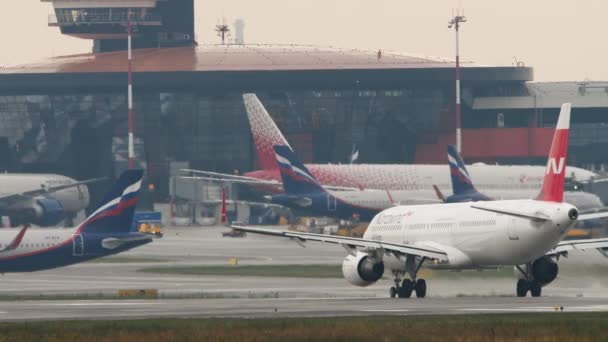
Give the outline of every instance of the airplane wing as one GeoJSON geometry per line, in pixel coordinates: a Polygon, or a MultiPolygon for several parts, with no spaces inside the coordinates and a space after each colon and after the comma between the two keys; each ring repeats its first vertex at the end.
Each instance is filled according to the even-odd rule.
{"type": "MultiPolygon", "coordinates": [[[[237,176],[227,175],[227,178],[220,178],[204,176],[180,176],[180,178],[185,179],[201,180],[205,181],[229,183],[236,183],[254,185],[272,185],[282,187],[282,183],[277,181],[269,180],[262,180],[254,178],[248,177],[237,176]]],[[[322,187],[328,190],[337,191],[359,191],[362,189],[351,187],[346,187],[338,186],[326,185],[322,187]]]]}
{"type": "Polygon", "coordinates": [[[28,199],[32,197],[49,194],[66,189],[77,187],[81,185],[87,185],[93,183],[99,182],[107,179],[107,177],[101,177],[72,183],[58,186],[50,187],[42,187],[39,189],[18,193],[10,194],[0,197],[0,203],[5,203],[8,205],[19,201],[28,199]]]}
{"type": "Polygon", "coordinates": [[[413,255],[441,261],[448,261],[447,253],[435,248],[418,246],[409,244],[397,244],[367,239],[339,236],[307,233],[251,227],[230,225],[229,227],[235,230],[250,233],[265,235],[275,236],[293,239],[300,241],[313,241],[336,244],[349,248],[359,247],[364,248],[380,249],[397,255],[413,255]]]}
{"type": "Polygon", "coordinates": [[[556,247],[547,253],[549,256],[562,254],[566,253],[571,250],[576,250],[597,249],[599,250],[603,249],[608,248],[608,238],[598,238],[596,239],[590,239],[574,240],[562,241],[558,243],[556,247]]]}
{"type": "Polygon", "coordinates": [[[13,240],[5,247],[1,249],[0,248],[0,253],[8,252],[13,250],[17,248],[20,245],[23,238],[26,232],[29,227],[28,225],[25,225],[19,232],[13,240]]]}
{"type": "Polygon", "coordinates": [[[207,181],[227,183],[239,183],[243,184],[264,185],[271,185],[282,186],[282,183],[276,181],[268,180],[270,181],[256,179],[254,178],[249,179],[231,178],[220,178],[200,176],[181,176],[178,178],[185,179],[200,180],[207,181]]]}

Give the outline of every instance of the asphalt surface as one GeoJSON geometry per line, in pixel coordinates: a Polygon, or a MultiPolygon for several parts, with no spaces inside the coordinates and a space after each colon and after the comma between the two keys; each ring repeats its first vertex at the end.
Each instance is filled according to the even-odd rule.
{"type": "Polygon", "coordinates": [[[595,252],[575,252],[567,259],[560,261],[560,274],[555,282],[544,288],[542,298],[514,298],[516,277],[487,277],[485,273],[466,273],[436,278],[429,275],[427,299],[388,299],[388,290],[392,283],[391,279],[384,279],[369,287],[363,288],[352,286],[340,278],[331,279],[172,275],[137,272],[144,267],[197,265],[226,265],[230,257],[237,257],[240,264],[340,264],[346,253],[338,246],[310,243],[304,248],[290,241],[251,235],[245,238],[221,238],[222,228],[181,228],[167,229],[165,238],[119,256],[126,262],[100,263],[85,263],[49,271],[0,275],[0,295],[8,297],[12,296],[65,295],[72,294],[115,295],[119,289],[158,289],[162,299],[154,300],[54,300],[0,301],[0,320],[100,319],[170,317],[260,317],[409,314],[454,314],[553,311],[555,306],[563,306],[565,311],[608,311],[608,260],[595,252]],[[132,259],[149,259],[154,262],[127,262],[132,259]]]}
{"type": "Polygon", "coordinates": [[[340,316],[447,314],[529,313],[556,312],[556,307],[563,307],[563,312],[596,312],[608,310],[608,299],[601,300],[585,298],[499,298],[486,298],[409,299],[343,298],[330,299],[322,298],[290,299],[228,299],[178,300],[155,300],[71,301],[34,301],[1,303],[0,318],[6,321],[74,319],[123,319],[156,318],[231,317],[254,318],[287,317],[317,317],[340,316]]]}

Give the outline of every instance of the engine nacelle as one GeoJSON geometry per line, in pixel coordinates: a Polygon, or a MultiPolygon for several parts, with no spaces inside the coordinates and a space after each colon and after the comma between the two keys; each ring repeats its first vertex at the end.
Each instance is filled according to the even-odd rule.
{"type": "Polygon", "coordinates": [[[44,198],[39,198],[34,201],[32,207],[28,208],[31,223],[35,224],[39,226],[49,226],[56,225],[64,219],[65,215],[64,209],[62,203],[54,199],[44,198]]]}
{"type": "Polygon", "coordinates": [[[380,260],[375,260],[367,254],[359,251],[355,256],[349,255],[343,260],[342,268],[343,276],[350,284],[363,287],[371,285],[381,279],[384,273],[384,263],[380,260]]]}
{"type": "MultiPolygon", "coordinates": [[[[530,271],[533,279],[543,286],[547,285],[556,279],[559,271],[559,268],[557,263],[549,257],[541,257],[533,262],[532,266],[530,271]]],[[[516,269],[516,273],[520,279],[525,279],[525,275],[516,269]]]]}

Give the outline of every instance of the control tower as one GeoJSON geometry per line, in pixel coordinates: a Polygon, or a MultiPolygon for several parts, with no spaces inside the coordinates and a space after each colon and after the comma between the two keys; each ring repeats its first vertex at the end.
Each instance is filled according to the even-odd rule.
{"type": "Polygon", "coordinates": [[[143,48],[184,46],[194,46],[194,0],[40,0],[52,3],[55,13],[49,16],[49,26],[58,26],[63,34],[94,41],[93,52],[106,52],[127,49],[127,23],[130,12],[134,31],[133,48],[143,48]]]}

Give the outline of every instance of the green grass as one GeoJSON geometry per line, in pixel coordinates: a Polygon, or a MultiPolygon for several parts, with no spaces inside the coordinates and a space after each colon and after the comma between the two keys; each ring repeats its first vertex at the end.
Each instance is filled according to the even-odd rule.
{"type": "Polygon", "coordinates": [[[72,321],[0,323],[0,341],[119,341],[144,341],[148,342],[167,341],[307,341],[315,340],[332,341],[506,341],[608,341],[608,313],[548,313],[542,314],[432,316],[343,317],[336,318],[250,319],[168,319],[101,321],[72,321]]]}
{"type": "Polygon", "coordinates": [[[313,278],[342,278],[341,265],[270,265],[228,266],[220,266],[206,265],[208,266],[154,267],[139,269],[138,272],[152,273],[171,274],[204,275],[238,276],[286,277],[313,278]]]}

